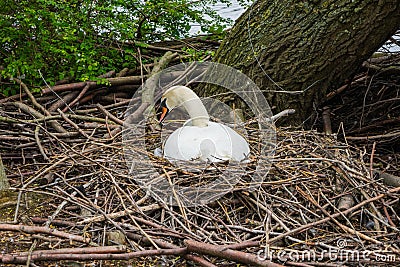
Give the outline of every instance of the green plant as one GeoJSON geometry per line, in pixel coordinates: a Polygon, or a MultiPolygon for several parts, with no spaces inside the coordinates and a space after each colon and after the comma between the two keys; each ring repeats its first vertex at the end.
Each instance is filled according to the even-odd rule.
{"type": "MultiPolygon", "coordinates": [[[[181,0],[135,0],[131,1],[121,0],[107,0],[103,1],[75,0],[66,1],[62,0],[3,0],[0,21],[0,68],[2,77],[15,77],[26,76],[25,83],[40,85],[42,81],[38,69],[50,84],[68,77],[77,80],[97,80],[97,76],[109,71],[137,65],[137,47],[145,47],[146,43],[166,39],[181,38],[189,35],[190,25],[194,23],[202,25],[202,30],[206,32],[221,32],[231,21],[222,18],[210,7],[216,0],[197,1],[181,0]]],[[[220,2],[230,3],[225,0],[220,2]]]]}

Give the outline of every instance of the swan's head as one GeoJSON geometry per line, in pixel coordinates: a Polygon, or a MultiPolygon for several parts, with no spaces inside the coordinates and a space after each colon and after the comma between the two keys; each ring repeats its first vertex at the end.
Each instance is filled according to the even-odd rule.
{"type": "Polygon", "coordinates": [[[179,94],[180,89],[178,88],[182,86],[174,86],[169,89],[162,95],[161,100],[160,107],[161,111],[160,120],[159,118],[160,123],[161,123],[172,109],[178,106],[182,103],[181,98],[179,94]]]}
{"type": "Polygon", "coordinates": [[[203,127],[207,126],[209,117],[207,112],[199,97],[189,88],[185,86],[173,86],[164,92],[161,98],[161,102],[160,107],[161,113],[159,121],[161,123],[172,109],[176,107],[180,106],[184,107],[189,114],[191,118],[193,125],[203,127]]]}

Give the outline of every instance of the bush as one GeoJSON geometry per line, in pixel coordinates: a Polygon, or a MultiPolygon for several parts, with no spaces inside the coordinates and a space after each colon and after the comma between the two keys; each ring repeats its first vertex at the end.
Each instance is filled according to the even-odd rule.
{"type": "MultiPolygon", "coordinates": [[[[138,64],[137,47],[144,47],[145,43],[168,39],[187,37],[192,23],[201,24],[203,32],[221,32],[231,21],[221,18],[209,5],[218,1],[212,0],[201,1],[185,0],[157,0],[139,1],[114,0],[98,1],[76,0],[65,1],[61,0],[3,0],[0,21],[0,51],[2,55],[0,59],[1,73],[3,77],[25,77],[24,83],[41,85],[39,69],[49,83],[69,77],[75,80],[95,80],[98,75],[125,67],[133,67],[138,64]]],[[[226,0],[221,2],[230,3],[226,0]]]]}

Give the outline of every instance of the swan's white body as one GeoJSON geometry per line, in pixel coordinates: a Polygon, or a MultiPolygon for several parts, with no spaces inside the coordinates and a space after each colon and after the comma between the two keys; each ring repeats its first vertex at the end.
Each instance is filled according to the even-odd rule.
{"type": "Polygon", "coordinates": [[[169,89],[163,94],[162,101],[166,107],[165,112],[163,109],[162,121],[169,109],[182,105],[190,115],[191,119],[187,121],[184,125],[176,130],[169,136],[165,142],[163,151],[164,157],[170,160],[182,160],[186,161],[199,159],[205,161],[218,162],[230,160],[240,162],[246,160],[250,152],[249,146],[246,140],[240,135],[232,129],[220,123],[210,122],[208,114],[203,104],[196,94],[190,89],[184,86],[174,86],[169,89]]]}

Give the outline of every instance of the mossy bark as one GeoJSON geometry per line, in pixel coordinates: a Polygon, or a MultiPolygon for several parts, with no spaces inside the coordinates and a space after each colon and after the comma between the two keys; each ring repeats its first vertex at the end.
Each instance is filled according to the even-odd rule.
{"type": "Polygon", "coordinates": [[[5,190],[10,188],[10,187],[5,171],[2,161],[1,156],[0,154],[0,190],[5,190]]]}
{"type": "MultiPolygon", "coordinates": [[[[264,92],[275,113],[291,107],[298,112],[292,117],[291,124],[298,124],[306,121],[310,116],[329,90],[334,89],[357,71],[362,62],[372,55],[400,26],[400,0],[357,0],[349,1],[345,0],[305,1],[258,0],[238,19],[235,25],[216,53],[215,61],[237,68],[249,76],[264,92]]],[[[212,94],[221,89],[208,87],[207,94],[212,94]]]]}

